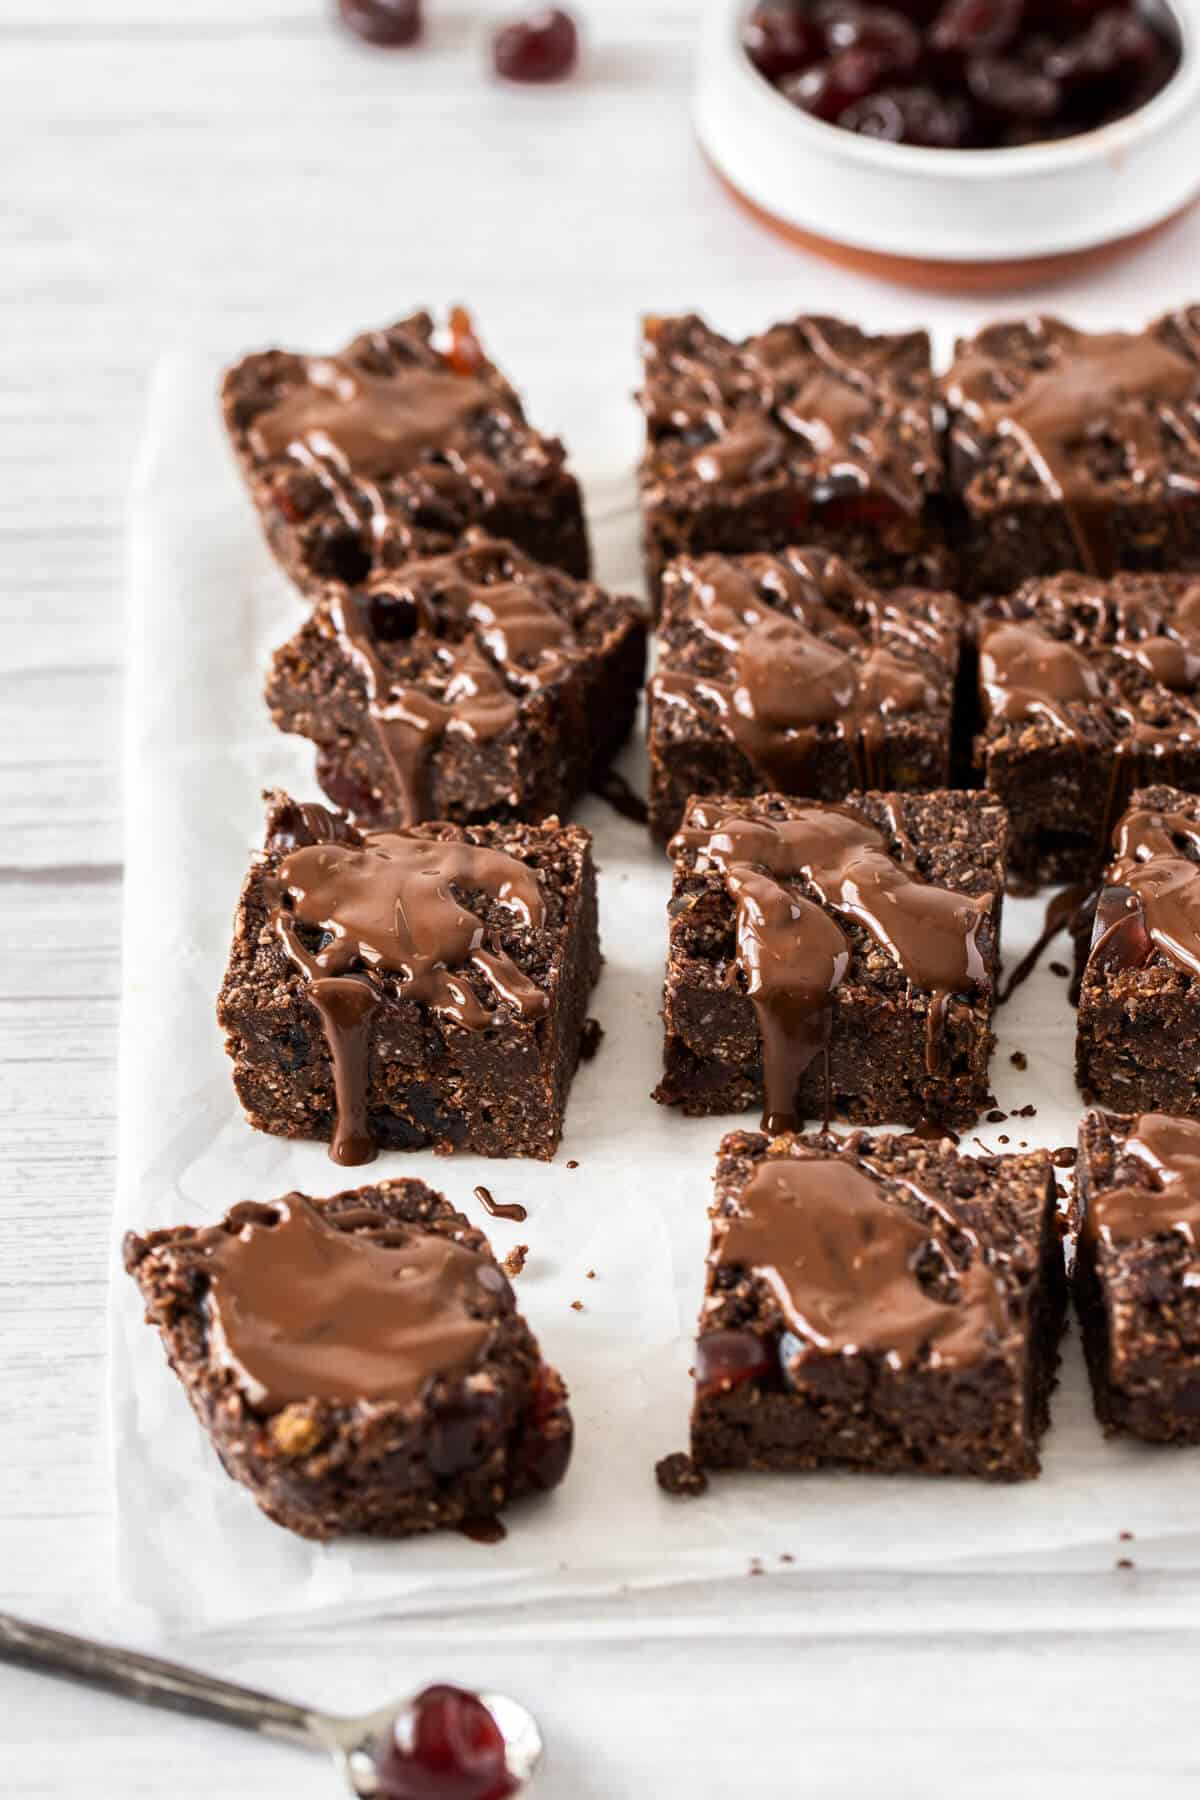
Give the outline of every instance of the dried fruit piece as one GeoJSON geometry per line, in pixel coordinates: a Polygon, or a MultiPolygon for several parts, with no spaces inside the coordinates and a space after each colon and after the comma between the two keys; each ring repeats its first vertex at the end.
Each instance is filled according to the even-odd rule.
{"type": "Polygon", "coordinates": [[[874,92],[879,85],[884,72],[878,54],[866,48],[851,48],[815,65],[801,74],[790,78],[782,84],[781,91],[792,104],[821,120],[833,122],[851,105],[874,92]]]}
{"type": "Polygon", "coordinates": [[[520,20],[516,20],[498,30],[493,40],[493,60],[496,71],[502,78],[521,83],[542,83],[562,79],[572,70],[578,58],[579,38],[577,26],[569,13],[560,8],[543,8],[520,20]]]}
{"type": "Polygon", "coordinates": [[[761,4],[755,7],[745,27],[743,43],[750,60],[769,80],[776,81],[806,68],[822,54],[823,45],[821,33],[803,6],[785,1],[781,4],[761,4]]]}
{"type": "Polygon", "coordinates": [[[929,42],[932,49],[940,54],[970,55],[991,55],[1010,46],[1019,32],[1025,12],[1024,0],[946,0],[929,33],[929,42]]]}
{"type": "Polygon", "coordinates": [[[380,47],[402,47],[412,44],[419,38],[422,28],[422,0],[338,0],[339,15],[345,26],[363,40],[380,47]]]}
{"type": "Polygon", "coordinates": [[[695,1357],[695,1377],[698,1392],[701,1396],[736,1386],[767,1373],[772,1361],[769,1344],[762,1336],[750,1331],[731,1329],[705,1333],[697,1342],[695,1357]]]}

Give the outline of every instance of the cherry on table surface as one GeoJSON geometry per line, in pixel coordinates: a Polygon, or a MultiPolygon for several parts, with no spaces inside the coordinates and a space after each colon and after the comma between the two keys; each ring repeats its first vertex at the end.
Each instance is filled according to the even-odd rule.
{"type": "Polygon", "coordinates": [[[505,79],[526,83],[548,82],[560,79],[570,73],[578,58],[579,34],[574,20],[568,12],[559,8],[543,8],[499,28],[493,40],[493,61],[497,73],[505,79]]]}
{"type": "Polygon", "coordinates": [[[422,0],[338,0],[339,15],[346,26],[363,40],[380,47],[401,47],[412,44],[419,38],[422,28],[422,0]]]}
{"type": "Polygon", "coordinates": [[[397,1720],[392,1740],[385,1746],[377,1764],[379,1800],[506,1800],[517,1792],[517,1784],[508,1771],[505,1738],[489,1710],[476,1695],[446,1684],[427,1688],[397,1720]]]}

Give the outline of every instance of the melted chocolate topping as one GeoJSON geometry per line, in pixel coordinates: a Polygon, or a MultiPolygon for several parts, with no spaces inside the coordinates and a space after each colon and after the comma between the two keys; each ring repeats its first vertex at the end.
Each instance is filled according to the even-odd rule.
{"type": "Polygon", "coordinates": [[[709,438],[689,454],[687,467],[702,484],[746,483],[771,476],[786,461],[802,458],[815,503],[870,490],[888,498],[903,514],[916,515],[924,508],[927,462],[914,447],[920,435],[933,441],[927,413],[922,414],[920,429],[896,432],[897,416],[917,418],[919,411],[890,386],[880,347],[868,339],[853,360],[839,352],[829,320],[804,316],[736,345],[712,332],[697,319],[647,321],[648,376],[642,401],[653,436],[694,444],[700,433],[709,438]]]}
{"type": "Polygon", "coordinates": [[[429,367],[407,364],[388,374],[369,372],[345,356],[306,359],[303,382],[288,390],[277,405],[257,415],[250,430],[251,448],[264,460],[292,453],[306,463],[321,462],[372,481],[405,474],[424,456],[466,444],[463,426],[483,410],[511,411],[502,392],[469,375],[455,374],[449,365],[429,367]]]}
{"type": "Polygon", "coordinates": [[[1185,814],[1132,809],[1120,821],[1115,836],[1113,860],[1107,872],[1107,884],[1098,904],[1090,959],[1117,969],[1140,966],[1155,949],[1192,976],[1200,974],[1200,824],[1185,814]]]}
{"type": "Polygon", "coordinates": [[[757,820],[693,802],[688,825],[671,841],[671,855],[695,854],[700,872],[710,867],[720,872],[737,910],[737,965],[754,1005],[763,1042],[765,1100],[764,1129],[774,1133],[798,1127],[796,1101],[798,1081],[819,1054],[825,1058],[826,1078],[834,996],[850,965],[851,944],[830,910],[866,929],[890,955],[913,988],[928,993],[927,1059],[931,1073],[939,1067],[945,1014],[951,995],[985,987],[989,975],[976,937],[990,902],[933,886],[900,866],[888,852],[886,834],[850,809],[813,803],[795,819],[757,820]],[[815,892],[819,904],[784,883],[802,881],[815,892]]]}
{"type": "Polygon", "coordinates": [[[976,1365],[1009,1330],[1002,1292],[973,1235],[948,1204],[907,1183],[915,1196],[936,1211],[947,1236],[966,1237],[974,1249],[969,1268],[960,1270],[936,1225],[921,1222],[895,1201],[869,1172],[845,1158],[782,1158],[764,1160],[738,1199],[738,1211],[719,1235],[713,1266],[751,1270],[770,1286],[789,1330],[803,1339],[798,1364],[815,1354],[865,1353],[884,1356],[893,1367],[906,1368],[926,1352],[933,1367],[962,1368],[976,1365]],[[942,1290],[951,1276],[957,1300],[935,1297],[917,1276],[933,1263],[942,1290]]]}
{"type": "Polygon", "coordinates": [[[869,638],[877,632],[881,613],[893,614],[835,558],[806,565],[793,557],[763,563],[763,571],[790,610],[781,611],[759,592],[752,570],[717,561],[708,565],[689,593],[689,621],[700,633],[734,657],[732,680],[683,671],[663,672],[654,679],[654,696],[670,704],[707,704],[747,758],[783,792],[804,792],[821,726],[829,728],[847,743],[861,786],[872,786],[887,718],[935,706],[938,697],[921,667],[869,638]],[[827,602],[843,589],[867,618],[866,630],[832,610],[827,602]]]}
{"type": "Polygon", "coordinates": [[[1142,1165],[1150,1178],[1146,1184],[1116,1186],[1094,1192],[1089,1199],[1084,1229],[1093,1243],[1099,1236],[1111,1245],[1122,1245],[1170,1232],[1181,1234],[1194,1250],[1200,1242],[1200,1122],[1161,1114],[1146,1114],[1136,1119],[1119,1152],[1121,1160],[1132,1160],[1142,1165]]]}
{"type": "Polygon", "coordinates": [[[1191,443],[1200,457],[1193,403],[1200,388],[1200,370],[1178,351],[1151,333],[1083,333],[1052,317],[1028,321],[1031,335],[1045,344],[1045,362],[1016,383],[979,343],[964,349],[945,383],[949,405],[963,415],[980,437],[1014,437],[1044,488],[1065,510],[1084,569],[1093,574],[1112,574],[1116,560],[1102,487],[1088,462],[1087,445],[1106,439],[1117,440],[1123,467],[1141,478],[1166,471],[1162,440],[1165,432],[1191,443]]]}
{"type": "Polygon", "coordinates": [[[397,995],[423,1004],[448,1024],[475,1032],[496,1024],[496,1010],[484,1004],[465,972],[469,967],[485,977],[501,1003],[523,1020],[534,1021],[546,1014],[548,998],[499,945],[499,933],[457,896],[481,892],[527,927],[540,927],[545,919],[544,899],[533,868],[502,851],[467,843],[375,832],[364,835],[361,844],[323,843],[295,849],[280,862],[271,922],[290,958],[305,976],[321,1017],[334,1068],[337,1114],[331,1154],[341,1164],[370,1161],[376,1150],[366,1111],[369,1037],[382,992],[375,978],[383,972],[396,976],[397,995]],[[318,931],[327,939],[318,950],[306,949],[300,928],[318,931]]]}
{"type": "Polygon", "coordinates": [[[426,771],[432,750],[447,733],[458,733],[480,743],[510,731],[519,718],[522,694],[551,681],[580,653],[572,622],[552,606],[538,587],[542,571],[501,544],[482,539],[446,556],[413,563],[395,573],[378,577],[363,593],[332,596],[328,615],[342,646],[364,675],[370,717],[396,782],[403,826],[415,823],[427,814],[426,771]],[[379,648],[393,634],[433,657],[440,694],[392,675],[379,648]],[[511,569],[515,578],[490,581],[485,578],[494,569],[511,569]],[[393,630],[398,621],[410,627],[406,632],[393,630]]]}
{"type": "Polygon", "coordinates": [[[497,1201],[488,1186],[479,1184],[474,1189],[475,1196],[490,1216],[515,1222],[525,1222],[528,1216],[527,1210],[521,1203],[497,1201]]]}
{"type": "Polygon", "coordinates": [[[210,1341],[219,1360],[235,1371],[255,1408],[269,1413],[308,1399],[410,1403],[438,1376],[459,1377],[475,1369],[491,1333],[500,1279],[487,1258],[443,1235],[409,1232],[396,1244],[333,1227],[299,1194],[275,1205],[278,1223],[248,1222],[236,1233],[218,1233],[208,1260],[210,1341]]]}
{"type": "Polygon", "coordinates": [[[1005,723],[1024,722],[1044,717],[1070,736],[1077,736],[1076,723],[1065,709],[1069,703],[1086,703],[1102,698],[1101,678],[1082,651],[1071,642],[1055,637],[1035,623],[999,619],[985,624],[980,632],[980,681],[989,718],[1005,723]]]}

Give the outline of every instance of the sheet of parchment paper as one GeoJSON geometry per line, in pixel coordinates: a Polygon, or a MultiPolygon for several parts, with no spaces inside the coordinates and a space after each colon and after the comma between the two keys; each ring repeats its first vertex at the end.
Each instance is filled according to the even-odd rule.
{"type": "MultiPolygon", "coordinates": [[[[114,1265],[112,1301],[112,1417],[122,1598],[167,1625],[198,1630],[287,1615],[354,1615],[618,1592],[624,1587],[744,1576],[753,1562],[811,1572],[1112,1569],[1122,1530],[1178,1569],[1200,1562],[1200,1456],[1105,1442],[1094,1421],[1075,1336],[1069,1339],[1039,1480],[1015,1486],[842,1474],[718,1478],[703,1501],[670,1501],[655,1487],[654,1461],[685,1444],[691,1346],[701,1286],[713,1153],[723,1130],[752,1120],[687,1121],[649,1099],[658,1073],[668,867],[640,829],[593,800],[578,815],[596,834],[605,971],[592,1008],[607,1035],[573,1086],[562,1148],[554,1164],[389,1154],[366,1175],[421,1175],[487,1229],[501,1256],[518,1240],[531,1246],[516,1292],[549,1358],[568,1378],[576,1422],[576,1455],[567,1483],[553,1495],[511,1510],[507,1542],[485,1547],[453,1534],[396,1543],[307,1544],[269,1523],[221,1470],[142,1315],[135,1285],[114,1265]],[[486,1219],[471,1192],[477,1181],[529,1208],[525,1225],[486,1219]]],[[[238,1198],[268,1199],[297,1188],[319,1196],[352,1184],[320,1145],[293,1145],[251,1131],[238,1110],[214,1013],[238,888],[262,828],[261,789],[278,784],[315,799],[310,746],[274,732],[260,696],[266,655],[299,624],[300,604],[269,560],[218,427],[213,366],[175,358],[158,370],[133,504],[126,787],[127,834],[120,1169],[115,1231],[213,1221],[238,1198]]],[[[1049,958],[999,1016],[993,1087],[1004,1110],[1033,1102],[1037,1115],[979,1129],[977,1142],[1056,1146],[1074,1142],[1080,1107],[1071,1075],[1074,1015],[1049,958]]],[[[637,525],[632,478],[638,423],[616,387],[610,410],[576,402],[564,378],[552,424],[571,442],[585,486],[600,577],[614,587],[638,587],[637,525]]],[[[1039,931],[1045,898],[1006,906],[1004,959],[1010,968],[1039,931]]],[[[645,786],[637,742],[622,761],[635,786],[645,786]]]]}

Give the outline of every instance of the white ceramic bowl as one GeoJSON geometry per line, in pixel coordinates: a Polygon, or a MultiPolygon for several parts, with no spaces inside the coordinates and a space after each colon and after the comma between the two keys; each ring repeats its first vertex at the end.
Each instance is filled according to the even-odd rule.
{"type": "Polygon", "coordinates": [[[702,148],[725,182],[769,222],[821,249],[844,248],[853,260],[895,259],[895,273],[921,280],[920,265],[943,266],[947,277],[973,267],[986,285],[989,271],[1087,253],[1137,237],[1171,218],[1200,194],[1200,0],[1170,0],[1182,33],[1182,61],[1173,79],[1147,106],[1115,123],[1070,139],[1004,150],[951,151],[890,144],[864,138],[814,119],[787,103],[748,61],[741,40],[752,0],[709,0],[699,56],[695,119],[702,148]]]}

